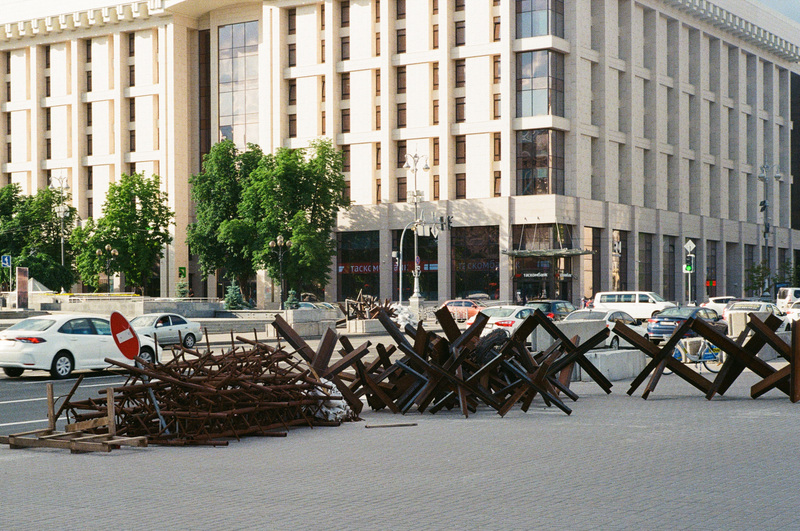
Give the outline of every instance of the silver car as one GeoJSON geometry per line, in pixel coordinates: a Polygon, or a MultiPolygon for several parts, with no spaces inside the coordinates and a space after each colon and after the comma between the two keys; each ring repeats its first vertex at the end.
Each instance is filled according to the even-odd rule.
{"type": "Polygon", "coordinates": [[[140,315],[130,321],[131,326],[136,330],[137,334],[157,338],[159,345],[166,345],[182,343],[185,348],[193,348],[197,342],[203,338],[201,323],[190,321],[180,315],[168,313],[153,313],[140,315]]]}

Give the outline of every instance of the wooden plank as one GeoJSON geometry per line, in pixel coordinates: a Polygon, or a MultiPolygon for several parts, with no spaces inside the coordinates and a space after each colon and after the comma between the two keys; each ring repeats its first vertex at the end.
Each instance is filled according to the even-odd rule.
{"type": "Polygon", "coordinates": [[[109,419],[108,416],[74,423],[66,425],[65,430],[68,432],[78,432],[99,427],[107,426],[109,423],[109,419]]]}

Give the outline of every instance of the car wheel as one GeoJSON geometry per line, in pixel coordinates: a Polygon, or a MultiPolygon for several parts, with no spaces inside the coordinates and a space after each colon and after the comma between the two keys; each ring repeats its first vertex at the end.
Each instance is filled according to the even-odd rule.
{"type": "Polygon", "coordinates": [[[619,338],[620,337],[616,336],[611,339],[610,346],[611,350],[618,350],[619,348],[619,338]]]}
{"type": "Polygon", "coordinates": [[[24,369],[15,367],[5,367],[4,369],[3,367],[3,372],[9,377],[18,377],[22,375],[24,371],[24,369]]]}
{"type": "Polygon", "coordinates": [[[148,364],[155,364],[155,357],[153,352],[150,348],[146,347],[141,349],[138,357],[143,361],[148,364]]]}
{"type": "Polygon", "coordinates": [[[61,351],[56,354],[51,365],[50,374],[55,379],[62,379],[68,377],[74,369],[74,360],[71,354],[67,351],[61,351]]]}
{"type": "Polygon", "coordinates": [[[184,336],[183,341],[183,346],[190,349],[195,346],[196,340],[195,336],[193,334],[189,333],[184,336]]]}

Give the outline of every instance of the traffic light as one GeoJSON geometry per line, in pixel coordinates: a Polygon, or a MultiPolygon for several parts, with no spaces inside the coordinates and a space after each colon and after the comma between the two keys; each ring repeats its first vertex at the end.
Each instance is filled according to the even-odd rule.
{"type": "Polygon", "coordinates": [[[686,257],[684,268],[684,272],[687,273],[691,273],[693,272],[694,260],[694,255],[692,254],[687,254],[686,257]]]}
{"type": "Polygon", "coordinates": [[[760,211],[762,212],[766,211],[769,205],[768,202],[768,200],[763,200],[759,202],[760,207],[760,211]]]}

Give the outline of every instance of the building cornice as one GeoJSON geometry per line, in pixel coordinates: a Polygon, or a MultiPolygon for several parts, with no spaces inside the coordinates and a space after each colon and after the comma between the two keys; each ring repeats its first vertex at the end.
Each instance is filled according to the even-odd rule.
{"type": "Polygon", "coordinates": [[[711,24],[739,38],[790,62],[800,62],[800,47],[773,33],[707,0],[661,0],[666,4],[670,5],[694,17],[711,24]]]}
{"type": "Polygon", "coordinates": [[[148,19],[152,17],[169,16],[164,6],[164,0],[141,0],[108,7],[96,8],[8,23],[0,25],[0,42],[5,42],[66,32],[83,30],[103,26],[148,19]]]}

